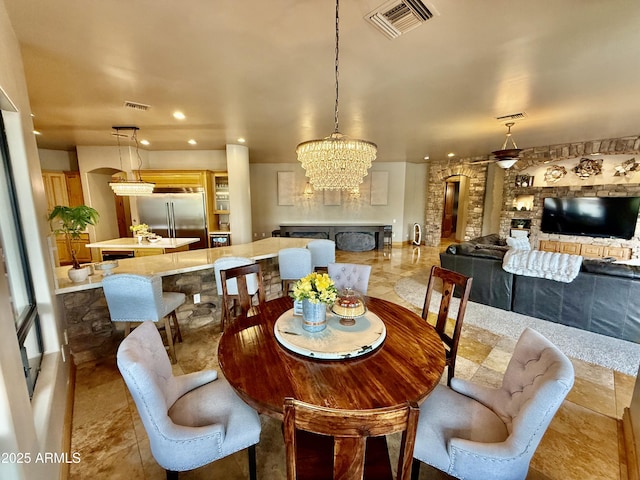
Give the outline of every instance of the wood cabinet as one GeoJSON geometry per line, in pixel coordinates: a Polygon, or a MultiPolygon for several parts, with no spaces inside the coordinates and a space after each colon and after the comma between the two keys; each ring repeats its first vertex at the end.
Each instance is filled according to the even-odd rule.
{"type": "MultiPolygon", "coordinates": [[[[92,261],[90,249],[85,246],[89,243],[89,237],[88,233],[83,233],[80,238],[71,242],[73,248],[76,252],[76,257],[80,263],[89,263],[92,261]]],[[[67,247],[65,239],[63,235],[56,235],[56,245],[58,253],[58,259],[61,266],[72,264],[72,260],[71,253],[67,247]]]]}
{"type": "Polygon", "coordinates": [[[627,260],[631,258],[632,250],[627,247],[614,247],[599,245],[583,244],[571,242],[561,242],[557,241],[541,240],[538,249],[542,251],[558,252],[563,253],[578,255],[589,258],[595,258],[614,257],[620,260],[627,260]]]}
{"type": "Polygon", "coordinates": [[[60,205],[69,205],[69,201],[66,176],[64,172],[59,172],[43,171],[42,174],[46,198],[47,198],[47,215],[52,211],[55,206],[60,205]]]}
{"type": "Polygon", "coordinates": [[[627,260],[631,259],[631,252],[632,254],[631,248],[623,247],[612,247],[604,246],[603,257],[614,257],[620,260],[627,260]]]}
{"type": "Polygon", "coordinates": [[[591,258],[603,258],[604,247],[597,245],[591,245],[583,244],[581,248],[580,254],[584,257],[591,258]]]}
{"type": "Polygon", "coordinates": [[[581,244],[578,243],[560,242],[559,248],[559,252],[574,255],[580,255],[581,248],[581,244]]]}
{"type": "Polygon", "coordinates": [[[555,252],[559,252],[560,250],[560,242],[557,241],[541,240],[538,249],[542,251],[555,252]]]}
{"type": "MultiPolygon", "coordinates": [[[[56,205],[71,206],[83,205],[84,201],[79,171],[43,171],[42,174],[45,193],[47,201],[47,217],[56,205]]],[[[85,245],[90,242],[88,234],[82,234],[80,239],[72,241],[73,248],[76,250],[79,263],[92,262],[90,250],[85,245]]],[[[72,261],[71,253],[67,247],[66,241],[61,234],[56,237],[57,256],[60,265],[70,265],[72,261]]]]}

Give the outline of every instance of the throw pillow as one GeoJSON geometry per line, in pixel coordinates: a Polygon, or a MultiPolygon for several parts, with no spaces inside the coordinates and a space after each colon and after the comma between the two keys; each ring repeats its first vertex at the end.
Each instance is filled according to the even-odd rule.
{"type": "Polygon", "coordinates": [[[511,237],[507,237],[507,245],[512,248],[516,250],[531,250],[531,246],[527,238],[523,237],[517,238],[511,237]]]}

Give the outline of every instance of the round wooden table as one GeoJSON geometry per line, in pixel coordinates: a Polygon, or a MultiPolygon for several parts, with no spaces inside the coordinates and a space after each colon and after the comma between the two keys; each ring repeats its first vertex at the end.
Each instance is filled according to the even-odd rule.
{"type": "Polygon", "coordinates": [[[368,409],[399,405],[408,401],[422,402],[439,381],[445,366],[445,354],[441,339],[432,327],[418,315],[403,307],[378,298],[366,297],[367,308],[380,317],[386,327],[386,338],[379,348],[364,356],[343,360],[320,360],[301,356],[291,352],[279,344],[274,335],[274,324],[281,314],[293,307],[292,298],[284,297],[267,302],[260,314],[250,317],[240,317],[227,327],[219,343],[218,355],[221,371],[240,397],[259,412],[279,419],[283,418],[283,404],[285,397],[292,397],[312,404],[340,409],[368,409]]]}

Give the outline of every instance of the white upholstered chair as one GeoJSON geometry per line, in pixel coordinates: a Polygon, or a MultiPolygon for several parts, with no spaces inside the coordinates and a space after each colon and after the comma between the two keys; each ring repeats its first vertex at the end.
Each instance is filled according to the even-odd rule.
{"type": "Polygon", "coordinates": [[[323,269],[327,269],[329,263],[335,263],[335,242],[327,239],[318,239],[310,241],[307,245],[307,249],[311,252],[312,260],[312,266],[314,270],[323,269]]]}
{"type": "Polygon", "coordinates": [[[371,265],[343,263],[328,263],[328,275],[334,282],[337,289],[341,290],[348,287],[356,290],[366,296],[368,288],[368,284],[371,271],[371,265]]]}
{"type": "Polygon", "coordinates": [[[125,338],[130,334],[132,323],[147,321],[159,322],[163,321],[169,351],[173,364],[177,361],[174,345],[174,341],[182,341],[178,320],[175,310],[186,301],[185,293],[178,292],[162,292],[162,278],[156,275],[152,276],[132,274],[113,274],[103,277],[102,285],[111,320],[115,322],[124,322],[125,338]]]}
{"type": "Polygon", "coordinates": [[[313,271],[312,258],[311,251],[305,248],[287,248],[279,250],[278,254],[279,272],[282,285],[283,296],[286,296],[291,288],[291,285],[301,278],[304,277],[313,271]]]}
{"type": "Polygon", "coordinates": [[[456,378],[451,379],[451,388],[439,384],[421,406],[414,453],[413,480],[418,478],[420,462],[426,463],[454,477],[472,480],[514,480],[525,479],[531,459],[547,427],[573,385],[574,371],[570,360],[548,340],[536,331],[528,328],[520,336],[499,388],[490,388],[456,378]]]}
{"type": "Polygon", "coordinates": [[[117,353],[117,364],[134,401],[150,442],[151,452],[157,463],[166,470],[168,479],[177,478],[177,472],[191,470],[245,449],[249,448],[249,473],[252,480],[256,479],[255,445],[259,442],[261,426],[258,414],[238,397],[226,380],[217,376],[216,370],[208,370],[177,376],[172,375],[172,369],[157,329],[151,322],[144,322],[122,341],[117,353]]]}

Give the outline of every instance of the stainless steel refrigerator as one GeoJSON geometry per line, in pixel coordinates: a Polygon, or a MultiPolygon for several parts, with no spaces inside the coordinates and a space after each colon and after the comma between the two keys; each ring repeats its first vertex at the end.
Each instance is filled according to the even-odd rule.
{"type": "Polygon", "coordinates": [[[164,189],[156,189],[152,195],[137,197],[137,203],[139,219],[139,223],[146,223],[154,233],[166,238],[179,238],[196,237],[200,239],[197,243],[191,244],[189,249],[208,248],[207,228],[204,192],[199,189],[164,189]]]}

